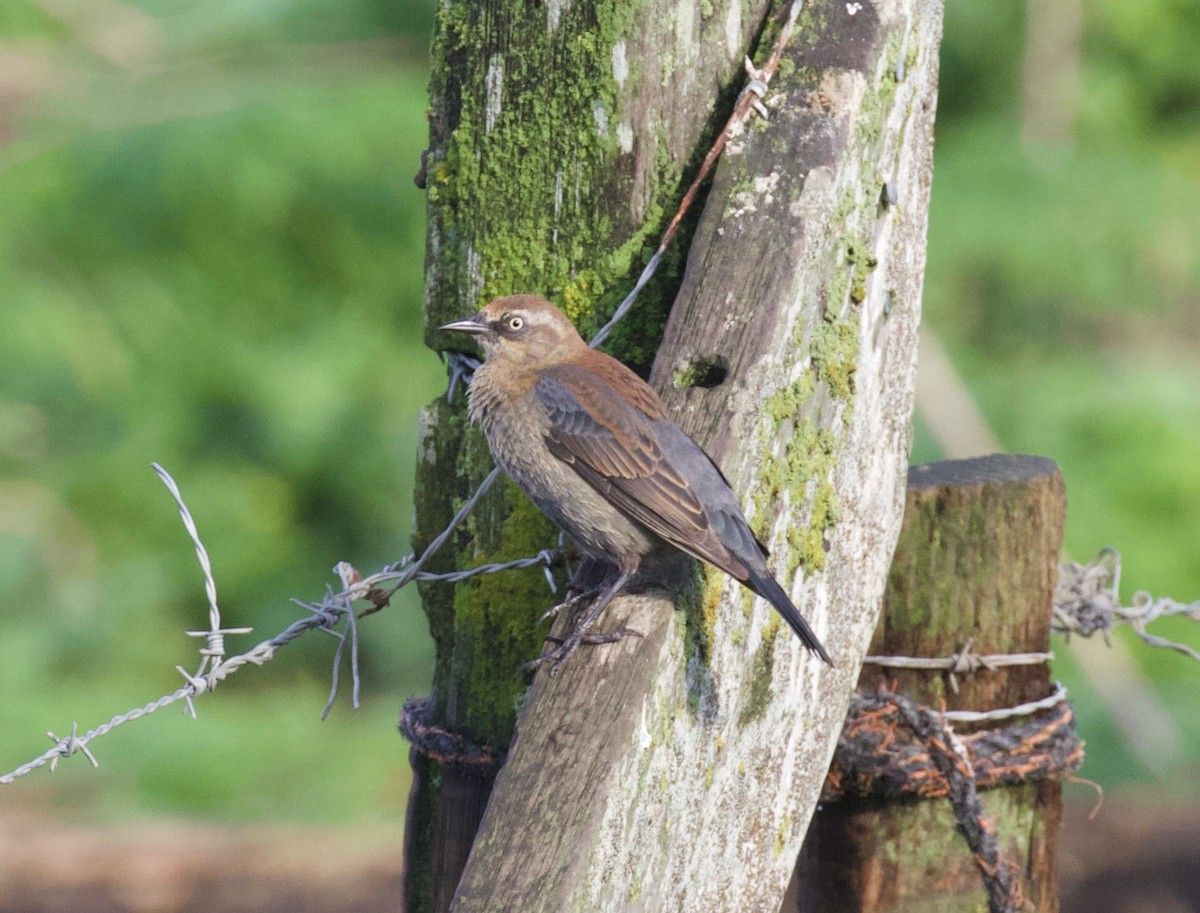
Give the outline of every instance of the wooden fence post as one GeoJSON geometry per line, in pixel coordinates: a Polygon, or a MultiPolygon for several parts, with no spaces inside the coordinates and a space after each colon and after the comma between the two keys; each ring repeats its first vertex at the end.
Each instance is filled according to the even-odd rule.
{"type": "Polygon", "coordinates": [[[710,450],[746,506],[752,525],[773,551],[774,567],[836,659],[834,669],[813,662],[761,604],[719,572],[705,574],[673,610],[670,589],[614,600],[604,620],[642,632],[534,680],[453,904],[452,913],[607,913],[778,909],[820,788],[879,608],[903,505],[922,272],[941,8],[936,0],[886,4],[809,3],[767,95],[775,110],[740,134],[718,166],[651,377],[678,422],[710,450]]]}
{"type": "MultiPolygon", "coordinates": [[[[676,246],[607,350],[644,368],[657,351],[652,379],[675,417],[710,450],[731,479],[759,535],[774,548],[774,568],[837,657],[837,669],[822,668],[779,630],[768,609],[719,573],[697,578],[688,600],[662,589],[615,600],[604,620],[645,634],[586,654],[525,692],[520,663],[536,653],[543,632],[536,620],[552,600],[538,568],[421,588],[438,650],[432,692],[420,724],[507,756],[452,905],[456,912],[765,909],[778,904],[823,778],[861,656],[874,626],[902,506],[919,320],[941,17],[941,0],[859,3],[813,0],[803,5],[794,37],[763,101],[770,117],[747,124],[726,147],[690,246],[676,246]]],[[[590,334],[628,288],[675,208],[682,171],[700,156],[743,83],[742,60],[763,30],[766,50],[779,30],[763,18],[792,4],[754,0],[715,0],[701,5],[663,0],[536,4],[450,0],[440,5],[426,180],[430,198],[427,323],[432,346],[463,345],[433,329],[500,293],[544,291],[590,334]]],[[[417,498],[418,548],[438,532],[490,465],[476,432],[466,429],[461,405],[438,402],[425,411],[417,498]]],[[[463,827],[442,826],[456,772],[428,751],[412,801],[407,897],[410,913],[444,910],[463,827]]],[[[510,487],[498,487],[428,569],[450,570],[532,554],[553,540],[535,509],[510,487]]],[[[471,799],[451,817],[465,826],[479,796],[471,799]]]]}
{"type": "MultiPolygon", "coordinates": [[[[1065,490],[1059,469],[1049,458],[997,455],[916,466],[910,470],[904,523],[889,576],[883,612],[869,651],[873,655],[947,658],[969,642],[979,655],[1048,651],[1050,620],[1065,518],[1065,490]]],[[[876,912],[987,910],[980,874],[944,800],[845,799],[827,804],[814,818],[783,913],[868,910],[876,912]]],[[[982,794],[1001,852],[1018,865],[1021,892],[1033,910],[1052,913],[1058,909],[1054,859],[1061,813],[1061,783],[1054,779],[995,788],[982,794]]],[[[984,711],[1044,699],[1051,691],[1046,663],[959,674],[957,693],[945,673],[865,665],[858,684],[863,693],[886,687],[919,703],[938,708],[984,711]]],[[[957,732],[970,732],[970,725],[955,725],[957,732]]]]}
{"type": "MultiPolygon", "coordinates": [[[[588,337],[604,323],[635,280],[687,187],[688,171],[744,82],[743,63],[774,4],[771,0],[712,0],[705,13],[674,0],[600,0],[588,3],[444,0],[438,3],[432,58],[429,147],[421,173],[427,193],[426,334],[430,346],[443,351],[471,345],[458,334],[438,333],[438,326],[473,312],[492,297],[521,292],[541,293],[562,306],[588,337]]],[[[529,682],[521,664],[539,653],[546,630],[538,618],[554,602],[540,567],[474,578],[457,585],[436,582],[419,585],[437,651],[430,697],[417,721],[503,755],[529,682]]],[[[416,761],[407,823],[405,900],[409,913],[445,913],[494,775],[427,754],[416,761]]],[[[467,425],[462,386],[452,404],[442,396],[423,411],[417,473],[414,546],[419,552],[438,534],[493,466],[480,433],[467,425]]],[[[425,569],[443,573],[530,555],[556,543],[552,525],[506,480],[499,482],[425,569]]],[[[634,309],[605,349],[640,370],[649,369],[681,271],[690,229],[686,226],[634,309]]]]}

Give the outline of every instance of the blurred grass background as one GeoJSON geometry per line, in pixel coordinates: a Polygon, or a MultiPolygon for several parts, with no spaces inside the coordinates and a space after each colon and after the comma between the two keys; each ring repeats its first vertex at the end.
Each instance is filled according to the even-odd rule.
{"type": "MultiPolygon", "coordinates": [[[[420,341],[424,198],[412,183],[426,137],[424,118],[432,0],[275,0],[268,2],[6,0],[0,8],[0,638],[1,767],[6,771],[46,749],[46,729],[87,728],[177,687],[176,663],[193,669],[196,643],[181,634],[207,618],[200,573],[171,501],[148,466],[157,459],[177,477],[212,556],[227,625],[254,624],[256,643],[298,616],[288,597],[319,598],[338,559],[370,571],[408,552],[417,410],[444,386],[444,371],[420,341]]],[[[1064,52],[1077,85],[1031,75],[1025,3],[948,0],[925,304],[927,325],[942,340],[1004,449],[1053,456],[1064,469],[1071,504],[1066,548],[1079,559],[1111,544],[1125,554],[1124,587],[1200,599],[1200,59],[1194,52],[1200,10],[1185,0],[1133,6],[1114,0],[1088,0],[1064,52]]],[[[403,813],[407,750],[394,729],[402,698],[428,690],[431,653],[424,619],[411,591],[364,627],[364,710],[351,712],[346,694],[323,724],[332,640],[306,637],[263,670],[245,671],[199,704],[199,722],[168,710],[98,741],[99,774],[79,758],[8,788],[5,798],[91,821],[166,812],[219,820],[396,821],[403,813]]],[[[1180,656],[1133,645],[1184,745],[1167,773],[1140,762],[1059,641],[1056,671],[1071,685],[1090,752],[1085,774],[1103,783],[1196,783],[1200,719],[1192,710],[1200,668],[1180,656]]],[[[919,425],[913,461],[938,458],[938,443],[919,425]]],[[[1174,620],[1159,632],[1197,644],[1196,626],[1174,620]]]]}

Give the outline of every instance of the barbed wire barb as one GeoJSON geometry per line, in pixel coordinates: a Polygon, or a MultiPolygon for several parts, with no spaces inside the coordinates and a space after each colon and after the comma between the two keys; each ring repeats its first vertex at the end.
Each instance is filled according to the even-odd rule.
{"type": "Polygon", "coordinates": [[[54,756],[49,759],[49,766],[52,773],[56,769],[58,761],[77,752],[83,753],[88,759],[94,768],[99,768],[99,761],[87,747],[86,741],[81,741],[78,737],[78,723],[73,723],[69,735],[60,739],[51,731],[46,734],[51,740],[55,742],[55,746],[52,750],[54,756]]]}
{"type": "Polygon", "coordinates": [[[722,132],[716,137],[684,195],[655,252],[647,263],[634,286],[609,319],[588,344],[593,348],[600,346],[632,307],[637,296],[654,275],[700,189],[723,152],[727,143],[741,131],[748,116],[753,111],[766,118],[767,110],[763,102],[770,81],[779,65],[803,5],[802,0],[793,0],[788,10],[786,18],[769,56],[762,69],[755,69],[751,60],[746,59],[746,69],[749,79],[739,96],[722,132]]]}
{"type": "Polygon", "coordinates": [[[1146,626],[1163,618],[1181,615],[1200,622],[1200,600],[1184,603],[1165,597],[1156,598],[1146,591],[1136,591],[1129,606],[1122,605],[1119,596],[1121,569],[1121,554],[1114,548],[1105,548],[1089,563],[1065,562],[1060,565],[1060,575],[1054,598],[1052,629],[1069,638],[1073,633],[1085,638],[1099,632],[1108,644],[1111,630],[1121,625],[1129,625],[1147,645],[1173,650],[1200,662],[1200,652],[1190,646],[1150,633],[1146,626]]]}
{"type": "Polygon", "coordinates": [[[1039,664],[1051,661],[1055,658],[1054,652],[1036,652],[1005,654],[980,654],[973,650],[974,638],[970,638],[957,652],[945,657],[921,657],[870,655],[864,657],[863,662],[888,668],[902,668],[932,671],[945,671],[953,693],[959,694],[958,675],[970,676],[982,669],[994,671],[1002,667],[1039,664]]]}

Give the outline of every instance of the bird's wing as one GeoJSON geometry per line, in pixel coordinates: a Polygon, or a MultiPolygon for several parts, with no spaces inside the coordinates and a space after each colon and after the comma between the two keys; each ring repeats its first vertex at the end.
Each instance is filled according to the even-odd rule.
{"type": "Polygon", "coordinates": [[[694,462],[698,456],[716,470],[697,445],[680,432],[666,440],[661,439],[662,407],[653,391],[631,372],[612,377],[621,390],[600,372],[564,364],[545,370],[533,390],[550,419],[545,441],[553,455],[569,465],[615,507],[663,539],[690,554],[716,566],[741,580],[747,579],[748,569],[721,540],[728,520],[720,510],[711,516],[672,451],[682,446],[696,449],[686,462],[694,462]]]}
{"type": "Polygon", "coordinates": [[[617,362],[597,354],[588,366],[562,365],[545,370],[533,389],[549,419],[545,440],[552,454],[567,464],[611,504],[672,545],[723,570],[771,602],[806,647],[827,662],[831,662],[820,641],[765,564],[765,551],[746,523],[727,480],[699,446],[667,418],[656,394],[643,382],[617,362]]]}

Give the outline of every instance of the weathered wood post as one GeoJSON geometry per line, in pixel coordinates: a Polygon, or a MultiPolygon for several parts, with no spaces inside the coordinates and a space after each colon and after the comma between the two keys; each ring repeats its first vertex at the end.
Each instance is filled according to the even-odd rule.
{"type": "MultiPolygon", "coordinates": [[[[629,626],[644,635],[577,656],[552,679],[540,673],[527,695],[517,667],[538,651],[543,633],[534,620],[551,601],[538,570],[423,590],[439,652],[428,719],[448,730],[503,751],[519,706],[522,718],[458,889],[453,909],[499,911],[768,909],[778,905],[821,782],[875,618],[901,514],[920,302],[941,13],[938,0],[847,4],[825,1],[808,4],[766,101],[773,113],[732,141],[713,182],[677,297],[669,280],[651,290],[609,351],[645,366],[659,344],[652,380],[682,424],[710,450],[731,479],[756,530],[775,552],[773,567],[837,658],[837,669],[823,670],[773,620],[769,608],[717,573],[677,576],[611,605],[603,626],[629,626]],[[664,337],[658,321],[675,298],[664,337]]],[[[451,0],[439,12],[431,153],[425,170],[431,199],[428,320],[431,327],[470,311],[488,297],[514,291],[545,292],[589,331],[625,291],[671,211],[684,161],[697,159],[742,81],[739,67],[768,6],[765,2],[548,4],[475,4],[451,0]]],[[[479,438],[465,428],[459,404],[427,410],[418,501],[420,540],[429,541],[488,467],[479,438]]],[[[438,569],[527,555],[551,540],[530,506],[508,487],[486,503],[438,569]]],[[[440,908],[453,874],[439,813],[413,820],[409,859],[409,913],[440,908]],[[445,882],[428,891],[432,871],[445,882]]],[[[444,803],[456,766],[421,757],[412,809],[420,816],[444,803]]],[[[430,334],[435,347],[458,343],[430,334]]]]}
{"type": "MultiPolygon", "coordinates": [[[[426,331],[430,347],[441,350],[464,344],[435,328],[473,311],[490,298],[514,292],[540,292],[562,306],[587,335],[599,328],[631,286],[684,191],[689,166],[723,118],[742,81],[742,61],[762,27],[771,0],[715,0],[706,15],[671,0],[602,0],[586,3],[446,0],[438,5],[431,86],[430,146],[421,171],[428,196],[426,331]]],[[[501,754],[507,750],[528,683],[519,666],[539,652],[546,629],[537,619],[553,600],[539,568],[447,584],[421,585],[436,650],[434,678],[424,722],[501,754]]],[[[495,773],[416,752],[407,830],[405,895],[409,913],[446,910],[495,773]]],[[[461,392],[456,402],[436,401],[424,411],[417,481],[415,546],[420,550],[436,536],[491,468],[482,438],[467,425],[461,392]]],[[[530,555],[554,543],[554,530],[514,487],[503,481],[427,567],[442,572],[530,555]]],[[[649,368],[679,281],[687,230],[606,350],[644,371],[649,368]]]]}
{"type": "MultiPolygon", "coordinates": [[[[940,658],[954,655],[969,642],[978,654],[1040,653],[1049,650],[1049,629],[1065,519],[1065,489],[1055,462],[1040,457],[997,455],[916,466],[910,470],[904,525],[889,575],[883,615],[871,643],[871,655],[940,658]]],[[[979,870],[955,824],[947,800],[848,799],[827,803],[813,821],[800,862],[800,889],[783,913],[860,910],[884,912],[988,910],[979,870]]],[[[1001,852],[1018,866],[1021,894],[1034,910],[1052,913],[1058,909],[1054,859],[1061,813],[1061,781],[1050,780],[997,787],[982,794],[1001,852]]],[[[858,686],[866,693],[886,682],[888,689],[936,709],[986,711],[1041,700],[1051,693],[1048,664],[1042,662],[957,675],[957,692],[945,673],[865,665],[858,686]]],[[[955,724],[956,732],[972,732],[971,724],[955,724]]]]}
{"type": "Polygon", "coordinates": [[[899,520],[909,430],[915,326],[919,302],[940,7],[936,3],[832,5],[811,6],[772,88],[776,104],[771,120],[747,131],[717,172],[652,377],[682,423],[712,451],[745,501],[757,529],[778,554],[776,568],[838,657],[838,669],[822,670],[779,630],[767,611],[718,574],[706,574],[682,617],[663,594],[628,598],[615,603],[608,624],[633,627],[645,635],[599,651],[533,684],[506,767],[501,771],[453,908],[457,911],[772,909],[780,903],[874,621],[899,520]]]}

